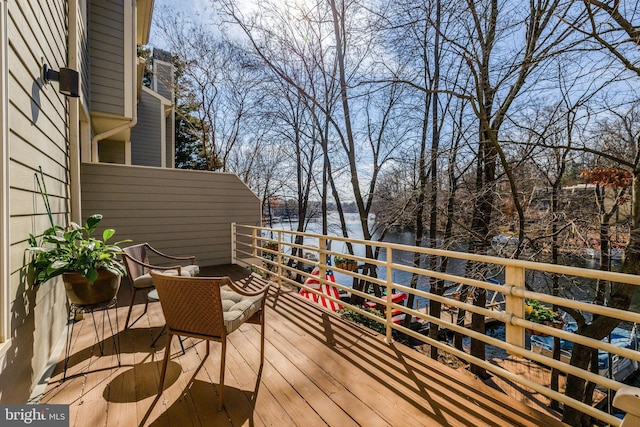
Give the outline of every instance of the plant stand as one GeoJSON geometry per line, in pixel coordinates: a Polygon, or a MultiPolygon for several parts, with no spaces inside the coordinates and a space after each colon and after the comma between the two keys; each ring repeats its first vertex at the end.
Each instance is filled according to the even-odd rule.
{"type": "MultiPolygon", "coordinates": [[[[544,325],[552,327],[556,329],[562,329],[564,326],[564,321],[562,322],[543,322],[544,325]]],[[[540,332],[527,328],[525,328],[525,332],[531,335],[536,335],[542,337],[547,337],[552,336],[549,334],[540,332]]]]}
{"type": "Polygon", "coordinates": [[[115,330],[108,310],[115,307],[117,311],[117,296],[110,301],[103,303],[88,305],[78,305],[73,303],[69,303],[68,314],[68,318],[67,331],[67,339],[65,351],[64,371],[62,381],[66,381],[66,375],[71,348],[73,331],[78,313],[91,313],[97,340],[100,350],[100,355],[104,356],[105,314],[109,323],[109,328],[112,335],[113,345],[114,351],[116,355],[119,367],[121,366],[120,355],[119,329],[118,325],[117,312],[115,316],[115,330]],[[94,313],[97,311],[103,311],[102,322],[102,338],[100,335],[94,313]]]}
{"type": "Polygon", "coordinates": [[[345,270],[349,271],[353,271],[357,270],[358,266],[356,262],[348,262],[338,261],[340,262],[336,262],[336,267],[345,270]]]}

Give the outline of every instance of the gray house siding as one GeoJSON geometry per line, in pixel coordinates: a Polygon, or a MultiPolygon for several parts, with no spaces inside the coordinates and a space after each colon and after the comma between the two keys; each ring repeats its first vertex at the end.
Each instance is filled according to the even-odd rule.
{"type": "Polygon", "coordinates": [[[157,61],[156,60],[154,64],[155,68],[154,72],[156,76],[155,83],[156,81],[156,86],[155,90],[161,95],[168,99],[173,99],[173,87],[172,89],[173,81],[173,66],[170,64],[157,61]]]}
{"type": "Polygon", "coordinates": [[[161,140],[162,136],[161,127],[161,118],[162,106],[160,101],[145,91],[142,91],[138,105],[138,121],[131,133],[131,163],[134,165],[161,167],[161,140]]]}
{"type": "Polygon", "coordinates": [[[199,265],[213,265],[229,263],[231,259],[231,223],[258,224],[260,219],[260,202],[256,195],[234,174],[119,165],[83,164],[81,169],[83,218],[95,213],[104,214],[103,226],[116,229],[116,240],[130,238],[135,243],[148,242],[159,250],[176,255],[195,255],[199,265]]]}
{"type": "Polygon", "coordinates": [[[39,235],[50,225],[36,183],[35,174],[42,166],[55,222],[64,224],[68,214],[69,199],[68,188],[69,162],[67,152],[67,101],[58,91],[57,83],[43,84],[41,77],[41,58],[55,70],[67,64],[67,33],[66,0],[17,0],[4,3],[7,7],[8,59],[8,145],[9,159],[5,160],[9,170],[8,212],[1,212],[8,217],[10,234],[0,238],[9,243],[9,280],[3,286],[9,296],[8,306],[10,311],[1,321],[8,322],[9,334],[0,343],[0,403],[25,403],[38,381],[66,324],[66,298],[62,283],[56,279],[35,288],[28,279],[25,250],[28,246],[29,234],[39,235]]]}
{"type": "Polygon", "coordinates": [[[89,6],[89,37],[91,69],[91,107],[93,111],[123,116],[125,111],[124,98],[124,15],[124,0],[91,0],[89,6]]]}

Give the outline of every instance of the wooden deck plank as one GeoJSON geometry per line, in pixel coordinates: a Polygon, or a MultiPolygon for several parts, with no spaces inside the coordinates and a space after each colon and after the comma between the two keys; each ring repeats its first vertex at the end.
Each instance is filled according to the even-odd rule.
{"type": "MultiPolygon", "coordinates": [[[[149,309],[130,329],[122,330],[128,307],[129,289],[120,290],[121,307],[117,311],[119,323],[122,367],[118,368],[112,350],[103,358],[94,354],[95,333],[88,318],[76,324],[70,379],[61,384],[61,362],[41,402],[71,403],[72,426],[98,425],[183,426],[344,426],[359,425],[374,426],[475,425],[556,426],[560,422],[518,402],[462,372],[458,372],[400,344],[387,345],[380,335],[343,320],[293,293],[271,287],[268,297],[265,362],[261,371],[259,360],[260,329],[255,325],[244,325],[229,337],[223,411],[217,411],[217,384],[219,380],[220,343],[211,343],[211,354],[205,360],[205,342],[188,338],[184,343],[186,351],[183,355],[177,338],[173,339],[167,379],[163,393],[158,397],[158,385],[166,338],[161,338],[154,349],[149,345],[165,323],[159,302],[150,304],[149,309]]],[[[201,275],[226,275],[251,287],[260,286],[261,281],[247,277],[247,271],[236,266],[221,266],[214,269],[203,268],[201,275]]],[[[134,308],[134,319],[140,316],[143,306],[141,297],[134,308]]]]}
{"type": "MultiPolygon", "coordinates": [[[[388,423],[401,422],[405,425],[417,425],[429,418],[434,423],[447,423],[455,421],[454,417],[458,412],[455,408],[455,402],[451,402],[450,416],[446,417],[427,402],[423,402],[406,388],[399,385],[393,377],[400,374],[393,366],[386,368],[383,362],[383,355],[379,353],[379,346],[386,347],[384,343],[379,344],[376,342],[358,352],[359,345],[368,343],[373,334],[349,324],[346,328],[353,328],[347,334],[356,334],[353,342],[345,341],[332,322],[338,320],[327,315],[326,325],[331,330],[331,340],[333,344],[333,351],[339,354],[342,358],[330,357],[324,357],[323,349],[328,348],[322,341],[326,339],[325,332],[318,332],[314,340],[309,340],[306,335],[304,342],[295,342],[291,344],[302,347],[312,359],[317,353],[320,357],[314,358],[322,369],[329,374],[344,387],[348,387],[354,398],[368,407],[372,413],[376,414],[388,423]],[[404,399],[399,399],[389,406],[386,396],[389,390],[403,390],[405,394],[404,399]],[[364,371],[367,375],[362,378],[364,371]]],[[[307,334],[312,328],[305,328],[307,334]]]]}
{"type": "MultiPolygon", "coordinates": [[[[510,425],[542,425],[543,421],[537,418],[522,417],[522,409],[514,411],[507,407],[502,411],[493,410],[496,404],[501,404],[494,399],[487,400],[481,395],[475,396],[473,402],[469,401],[468,396],[475,387],[485,387],[480,381],[452,374],[447,378],[454,381],[441,382],[442,377],[435,362],[424,358],[413,351],[407,352],[404,346],[389,346],[383,343],[380,336],[375,340],[363,339],[358,335],[358,331],[349,331],[347,327],[340,326],[331,332],[333,343],[355,353],[348,362],[352,364],[357,364],[372,377],[378,377],[379,383],[387,387],[395,387],[399,390],[407,389],[407,400],[412,399],[416,402],[420,402],[425,392],[429,393],[433,415],[443,417],[437,422],[472,422],[478,425],[498,425],[505,422],[510,425]],[[400,362],[401,358],[398,349],[402,349],[402,360],[421,359],[425,362],[411,368],[410,373],[400,362]],[[398,379],[405,381],[415,375],[416,384],[394,382],[398,379]],[[486,403],[486,409],[475,403],[479,401],[486,403]],[[468,385],[472,381],[472,386],[468,385]]],[[[357,326],[361,333],[373,336],[378,334],[357,326]]],[[[430,405],[417,405],[423,412],[429,409],[430,405]]],[[[321,342],[325,339],[324,334],[317,334],[317,342],[321,342]]],[[[410,407],[403,407],[409,414],[414,410],[410,407]]],[[[317,328],[305,328],[306,333],[313,331],[317,328]]],[[[298,316],[295,323],[305,316],[298,316]]],[[[319,347],[313,351],[321,351],[319,347]]],[[[410,418],[406,422],[413,422],[410,418]]],[[[342,381],[351,382],[347,379],[342,381]]],[[[363,397],[357,396],[364,401],[363,397]]]]}
{"type": "MultiPolygon", "coordinates": [[[[286,408],[288,415],[293,419],[304,419],[306,426],[325,426],[326,424],[317,412],[311,411],[305,397],[295,385],[297,382],[306,380],[306,376],[298,371],[296,367],[282,357],[277,355],[267,358],[261,380],[261,386],[272,390],[272,395],[277,392],[280,406],[286,408]],[[283,361],[287,366],[285,375],[271,364],[271,360],[283,361]]],[[[238,362],[245,364],[244,372],[251,372],[251,377],[255,379],[258,373],[259,365],[259,333],[253,325],[244,326],[245,334],[237,335],[229,347],[227,357],[233,359],[238,358],[238,362]],[[253,337],[247,339],[248,332],[255,332],[253,337]],[[243,354],[253,360],[249,363],[244,359],[243,354]]],[[[270,347],[271,355],[278,350],[270,347]]]]}

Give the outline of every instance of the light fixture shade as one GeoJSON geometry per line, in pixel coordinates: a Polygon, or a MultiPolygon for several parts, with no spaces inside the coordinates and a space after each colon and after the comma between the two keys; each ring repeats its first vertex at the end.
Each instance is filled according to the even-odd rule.
{"type": "Polygon", "coordinates": [[[68,68],[61,68],[59,72],[59,92],[67,96],[74,97],[79,97],[79,73],[75,70],[68,68]]]}
{"type": "Polygon", "coordinates": [[[43,64],[43,78],[45,82],[54,81],[59,81],[59,92],[66,96],[73,97],[79,97],[79,73],[75,70],[68,68],[62,68],[58,71],[49,68],[47,64],[43,64]]]}

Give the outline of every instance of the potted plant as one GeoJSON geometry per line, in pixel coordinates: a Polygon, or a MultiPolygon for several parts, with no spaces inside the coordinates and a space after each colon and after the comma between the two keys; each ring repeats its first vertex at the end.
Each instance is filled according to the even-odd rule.
{"type": "Polygon", "coordinates": [[[101,213],[90,216],[83,227],[73,222],[67,229],[58,225],[53,225],[44,232],[40,242],[31,234],[29,239],[30,247],[27,249],[33,253],[31,264],[34,269],[37,283],[43,283],[54,277],[62,275],[68,297],[71,303],[84,306],[105,303],[111,301],[117,293],[121,276],[126,274],[123,262],[117,257],[124,252],[118,245],[132,241],[124,240],[111,245],[107,242],[116,232],[112,229],[104,229],[101,239],[91,236],[102,219],[101,213]]]}
{"type": "MultiPolygon", "coordinates": [[[[525,320],[534,322],[560,329],[564,326],[564,321],[560,315],[547,306],[543,305],[539,300],[528,299],[525,304],[525,320]]],[[[525,330],[531,334],[546,335],[529,329],[528,329],[525,330]]]]}
{"type": "Polygon", "coordinates": [[[337,268],[338,268],[350,271],[355,271],[357,268],[357,261],[353,259],[347,258],[340,256],[334,256],[334,262],[337,268]]]}
{"type": "Polygon", "coordinates": [[[278,243],[275,241],[267,241],[263,243],[262,248],[267,250],[276,251],[278,250],[278,243]]]}

